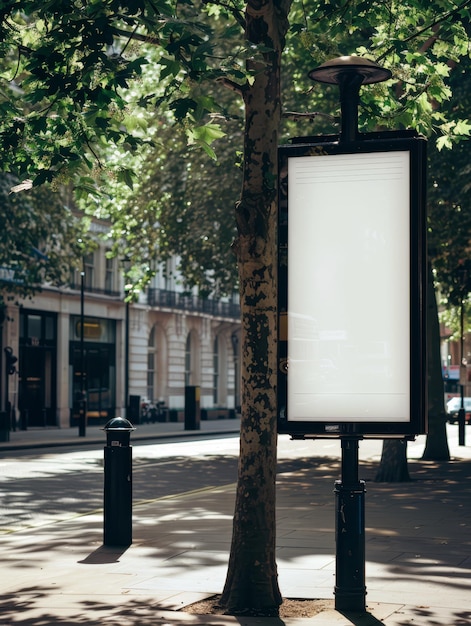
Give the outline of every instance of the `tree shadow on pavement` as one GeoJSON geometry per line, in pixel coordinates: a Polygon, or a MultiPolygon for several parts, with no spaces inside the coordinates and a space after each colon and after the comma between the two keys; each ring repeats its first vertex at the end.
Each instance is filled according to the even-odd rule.
{"type": "Polygon", "coordinates": [[[108,603],[93,600],[70,602],[70,596],[66,598],[61,606],[54,602],[48,605],[50,599],[57,592],[53,587],[39,586],[27,588],[18,590],[21,600],[14,594],[4,595],[0,601],[0,612],[2,626],[58,626],[87,624],[87,626],[109,625],[143,626],[156,625],[164,622],[156,619],[156,607],[150,603],[134,599],[120,597],[108,603]]]}
{"type": "MultiPolygon", "coordinates": [[[[192,572],[205,573],[204,590],[220,592],[220,574],[211,578],[208,573],[227,568],[233,515],[234,489],[226,485],[236,473],[235,460],[227,458],[223,473],[213,476],[218,466],[210,458],[198,464],[198,470],[184,462],[166,474],[164,468],[142,467],[142,488],[138,496],[153,499],[134,507],[134,543],[130,551],[102,547],[102,514],[79,517],[54,524],[53,530],[39,528],[6,536],[2,560],[4,591],[0,600],[0,622],[2,626],[31,626],[96,625],[157,626],[180,623],[177,609],[167,609],[158,596],[158,584],[168,576],[179,582],[192,572]],[[156,497],[156,482],[179,481],[192,469],[196,472],[195,481],[184,485],[194,489],[194,493],[156,497]],[[212,487],[202,495],[196,495],[199,473],[200,480],[209,473],[212,487]],[[89,593],[79,593],[77,576],[89,593]],[[130,573],[139,577],[133,584],[130,573]],[[61,572],[69,573],[68,580],[61,572]]],[[[440,603],[447,593],[459,593],[462,599],[470,589],[471,560],[464,547],[470,545],[471,461],[436,463],[420,461],[410,463],[412,483],[373,483],[376,463],[361,462],[359,477],[367,481],[366,509],[367,561],[378,566],[370,576],[367,569],[367,588],[376,585],[376,594],[390,602],[390,589],[394,584],[397,592],[414,590],[414,604],[402,616],[394,615],[395,625],[412,623],[418,626],[465,626],[471,622],[471,613],[457,604],[445,613],[434,607],[425,607],[421,595],[425,584],[438,589],[440,603]]],[[[326,579],[324,565],[317,566],[316,558],[334,553],[334,482],[339,476],[339,459],[309,458],[280,463],[277,489],[278,555],[287,577],[297,576],[316,593],[316,571],[326,579]]],[[[352,626],[384,626],[382,622],[370,613],[343,614],[352,626]]],[[[264,626],[261,618],[236,618],[241,626],[264,626]]],[[[198,624],[218,626],[228,623],[214,614],[198,624]]],[[[268,626],[285,626],[284,618],[266,618],[268,626]]],[[[54,492],[54,483],[48,487],[49,498],[54,492]]],[[[333,579],[329,579],[329,590],[333,591],[333,579]]]]}
{"type": "MultiPolygon", "coordinates": [[[[130,598],[121,596],[111,597],[109,602],[89,600],[72,601],[68,595],[61,605],[48,605],[56,590],[52,587],[38,585],[34,587],[23,588],[18,590],[21,599],[15,594],[6,594],[0,600],[1,626],[73,626],[87,625],[88,626],[124,626],[175,626],[194,623],[206,626],[228,626],[228,618],[215,615],[202,616],[197,620],[192,620],[188,614],[161,610],[156,603],[148,599],[130,598]]],[[[229,623],[238,623],[242,626],[286,626],[286,622],[279,618],[234,618],[229,623]]]]}

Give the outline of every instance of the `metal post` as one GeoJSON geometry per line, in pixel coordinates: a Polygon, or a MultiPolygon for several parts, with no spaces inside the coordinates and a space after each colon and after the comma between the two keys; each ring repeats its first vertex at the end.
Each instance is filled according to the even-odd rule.
{"type": "Polygon", "coordinates": [[[340,141],[344,142],[348,141],[352,142],[358,140],[358,117],[359,95],[360,88],[363,82],[363,76],[352,72],[347,71],[339,74],[338,79],[339,83],[341,107],[341,128],[340,141]]]}
{"type": "MultiPolygon", "coordinates": [[[[10,441],[10,425],[8,417],[8,367],[6,361],[7,357],[5,352],[5,375],[4,379],[5,389],[5,398],[0,397],[1,398],[0,403],[4,404],[3,410],[0,410],[0,441],[5,442],[10,441]]],[[[2,358],[0,352],[0,392],[1,394],[2,382],[2,358]]],[[[0,345],[1,347],[1,340],[0,345]]]]}
{"type": "Polygon", "coordinates": [[[3,345],[4,323],[6,319],[6,307],[4,303],[0,303],[0,308],[0,441],[10,441],[10,436],[9,423],[7,415],[8,387],[8,374],[7,353],[6,349],[3,349],[3,345]],[[5,383],[5,398],[3,395],[3,386],[5,383]],[[5,368],[5,377],[3,374],[3,368],[5,368]]]}
{"type": "Polygon", "coordinates": [[[464,366],[464,300],[461,298],[460,319],[460,391],[461,403],[458,415],[458,430],[459,446],[465,446],[465,418],[464,395],[463,364],[464,366]]]}
{"type": "MultiPolygon", "coordinates": [[[[336,498],[336,567],[335,608],[340,611],[366,612],[365,561],[365,483],[358,480],[358,458],[359,436],[347,435],[341,437],[342,455],[342,480],[336,482],[335,490],[336,498]]],[[[381,82],[391,77],[390,71],[367,59],[353,56],[335,58],[326,62],[309,73],[310,78],[323,83],[339,85],[341,104],[341,128],[339,143],[359,141],[358,120],[359,92],[362,85],[381,82]]]]}
{"type": "Polygon", "coordinates": [[[127,419],[129,416],[129,310],[128,291],[126,291],[125,318],[125,349],[124,382],[124,391],[125,399],[124,397],[125,412],[127,419]]]}
{"type": "Polygon", "coordinates": [[[83,264],[83,258],[82,261],[81,281],[80,302],[80,384],[79,413],[79,437],[85,437],[86,433],[86,411],[85,388],[85,371],[84,336],[84,280],[85,276],[83,264]]]}
{"type": "Polygon", "coordinates": [[[129,546],[132,542],[132,448],[130,444],[130,433],[135,429],[128,419],[118,417],[110,420],[104,427],[107,437],[107,443],[104,449],[104,545],[111,546],[129,546]]]}
{"type": "Polygon", "coordinates": [[[364,481],[358,481],[358,459],[359,437],[341,437],[342,455],[342,480],[335,483],[336,505],[336,566],[335,609],[341,611],[348,611],[365,612],[366,608],[365,563],[365,487],[364,481]]]}
{"type": "Polygon", "coordinates": [[[0,426],[3,432],[1,435],[1,441],[10,441],[10,422],[9,399],[9,382],[8,359],[8,355],[7,348],[4,349],[6,358],[5,363],[5,381],[4,379],[5,389],[4,410],[1,415],[1,420],[2,422],[0,426]]]}

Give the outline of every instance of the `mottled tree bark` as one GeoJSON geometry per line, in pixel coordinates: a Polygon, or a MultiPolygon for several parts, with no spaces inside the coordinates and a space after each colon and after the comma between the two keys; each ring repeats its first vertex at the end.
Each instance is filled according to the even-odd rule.
{"type": "Polygon", "coordinates": [[[279,590],[275,554],[276,536],[275,532],[276,432],[276,267],[277,153],[281,111],[280,86],[280,61],[287,25],[287,16],[291,0],[252,0],[246,4],[246,38],[251,42],[269,49],[263,53],[263,62],[252,62],[249,68],[255,72],[253,81],[243,92],[245,107],[244,177],[241,199],[236,208],[238,238],[234,245],[239,267],[242,324],[241,333],[242,354],[241,381],[241,433],[239,467],[232,541],[227,577],[220,603],[231,613],[258,612],[262,614],[277,614],[282,598],[279,590]]]}
{"type": "Polygon", "coordinates": [[[407,442],[403,440],[384,440],[381,459],[379,468],[375,478],[375,482],[405,482],[410,481],[407,462],[407,442]]]}

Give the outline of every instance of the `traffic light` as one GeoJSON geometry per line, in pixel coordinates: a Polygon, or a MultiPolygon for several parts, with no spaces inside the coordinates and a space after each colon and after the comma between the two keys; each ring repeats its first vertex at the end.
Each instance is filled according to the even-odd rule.
{"type": "Polygon", "coordinates": [[[17,358],[13,353],[13,351],[11,347],[5,347],[4,350],[6,357],[6,370],[9,375],[11,375],[15,373],[16,372],[16,368],[15,363],[16,363],[18,359],[17,358]]]}

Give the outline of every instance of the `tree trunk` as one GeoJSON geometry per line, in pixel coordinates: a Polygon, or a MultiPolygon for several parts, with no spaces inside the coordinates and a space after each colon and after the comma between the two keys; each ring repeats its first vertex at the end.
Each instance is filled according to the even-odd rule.
{"type": "Polygon", "coordinates": [[[446,428],[446,416],[444,402],[444,389],[440,350],[440,332],[437,305],[431,268],[429,268],[428,279],[427,310],[427,357],[428,379],[428,432],[425,449],[422,458],[426,460],[433,460],[448,461],[450,457],[446,428]]]}
{"type": "Polygon", "coordinates": [[[276,444],[276,379],[275,359],[276,344],[273,339],[276,335],[275,263],[268,257],[272,256],[270,241],[263,242],[265,250],[259,250],[260,260],[250,259],[253,253],[249,249],[249,242],[244,241],[245,253],[248,257],[241,273],[242,359],[241,403],[242,407],[240,451],[232,542],[227,577],[220,603],[232,614],[254,613],[269,615],[277,614],[281,599],[278,583],[275,555],[276,542],[275,519],[276,444]]]}
{"type": "Polygon", "coordinates": [[[246,8],[246,36],[249,41],[271,49],[263,54],[264,62],[250,64],[255,73],[253,83],[244,90],[245,118],[244,173],[241,200],[236,209],[238,238],[234,245],[239,268],[242,324],[241,411],[241,429],[240,452],[232,542],[227,576],[220,603],[231,614],[255,613],[266,615],[276,615],[282,600],[279,589],[275,556],[276,539],[275,500],[276,466],[276,375],[277,361],[276,338],[276,303],[277,299],[276,266],[277,153],[281,111],[280,86],[280,59],[287,27],[287,15],[291,1],[248,1],[246,8]]]}
{"type": "Polygon", "coordinates": [[[410,481],[407,462],[407,442],[403,440],[392,440],[384,440],[381,459],[379,468],[375,478],[375,482],[405,482],[410,481]]]}

